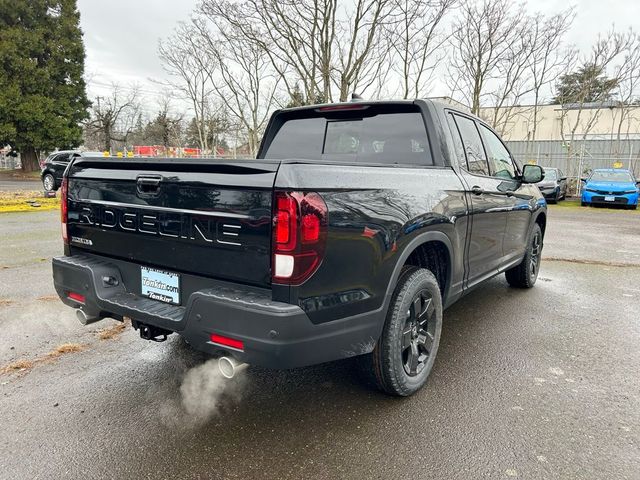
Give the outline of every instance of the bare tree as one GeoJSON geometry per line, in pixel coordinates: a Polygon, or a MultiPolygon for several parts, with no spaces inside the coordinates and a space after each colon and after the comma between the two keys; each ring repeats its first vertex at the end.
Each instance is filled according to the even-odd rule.
{"type": "Polygon", "coordinates": [[[383,25],[390,20],[392,0],[358,0],[351,6],[342,6],[338,0],[246,0],[235,2],[222,0],[203,0],[199,11],[224,32],[223,23],[237,31],[250,43],[260,48],[265,54],[290,97],[296,95],[296,84],[301,83],[304,98],[313,101],[331,101],[336,97],[342,101],[346,100],[349,93],[355,89],[365,89],[376,83],[376,77],[385,67],[389,44],[383,33],[383,25]]]}
{"type": "Polygon", "coordinates": [[[278,84],[278,78],[266,53],[260,46],[245,37],[242,32],[234,28],[219,28],[214,24],[215,30],[210,30],[207,24],[200,20],[196,24],[205,48],[200,54],[212,56],[217,68],[212,72],[211,83],[225,109],[244,131],[250,156],[254,156],[257,152],[262,135],[272,109],[278,84]]]}
{"type": "MultiPolygon", "coordinates": [[[[579,83],[575,81],[568,93],[559,92],[555,99],[561,104],[560,123],[560,133],[563,141],[569,145],[569,152],[572,153],[573,145],[580,129],[580,140],[585,140],[593,127],[598,121],[602,108],[606,106],[604,102],[610,99],[613,91],[617,88],[621,79],[615,75],[620,75],[621,70],[617,70],[614,76],[603,79],[613,63],[623,52],[628,51],[633,42],[634,36],[630,33],[620,33],[612,30],[607,33],[599,36],[590,53],[582,59],[581,75],[579,83]],[[589,114],[585,115],[586,110],[589,114]]],[[[571,73],[566,72],[564,78],[571,73]]]]}
{"type": "Polygon", "coordinates": [[[335,69],[335,81],[339,94],[339,101],[346,101],[350,93],[356,91],[363,92],[374,83],[380,74],[385,68],[385,61],[391,49],[391,43],[384,33],[384,26],[392,20],[391,15],[393,8],[392,0],[357,0],[354,9],[345,9],[340,17],[336,40],[339,62],[335,69]]]}
{"type": "Polygon", "coordinates": [[[497,74],[495,79],[496,87],[489,95],[492,105],[490,122],[500,135],[506,135],[509,131],[516,115],[522,111],[520,105],[524,96],[532,92],[533,86],[529,80],[529,75],[526,74],[530,56],[535,47],[528,23],[526,19],[517,25],[517,35],[511,41],[505,50],[502,61],[496,64],[496,69],[497,74]]]}
{"type": "Polygon", "coordinates": [[[85,125],[85,135],[88,144],[92,145],[110,152],[115,142],[120,142],[123,146],[127,145],[128,137],[133,131],[140,112],[139,87],[135,86],[125,88],[114,82],[110,94],[103,96],[97,96],[92,106],[90,118],[85,125]]]}
{"type": "MultiPolygon", "coordinates": [[[[568,160],[575,158],[577,161],[568,161],[567,170],[570,176],[579,176],[583,174],[581,170],[582,160],[585,154],[585,141],[595,125],[598,123],[602,110],[606,108],[613,108],[614,104],[612,100],[613,94],[621,81],[616,75],[620,72],[614,72],[614,76],[608,76],[613,64],[623,52],[628,51],[634,37],[629,33],[616,33],[613,29],[603,35],[599,35],[590,52],[578,59],[581,66],[577,71],[565,71],[556,85],[556,96],[554,101],[560,104],[560,135],[567,150],[567,156],[568,160]],[[581,140],[580,150],[577,149],[576,140],[581,140]]],[[[581,185],[577,183],[578,193],[581,185]]],[[[571,68],[571,64],[567,64],[567,68],[571,68]]]]}
{"type": "Polygon", "coordinates": [[[513,57],[513,45],[518,43],[518,38],[522,29],[521,25],[525,16],[523,7],[510,8],[513,4],[507,0],[484,0],[479,3],[468,0],[462,6],[461,12],[454,23],[451,38],[452,54],[450,72],[450,81],[455,81],[456,89],[471,108],[472,113],[479,114],[482,98],[488,94],[487,89],[491,81],[500,75],[499,69],[513,57]]]}
{"type": "Polygon", "coordinates": [[[532,47],[529,58],[528,67],[533,83],[533,116],[529,139],[535,142],[539,119],[538,119],[543,89],[555,80],[562,69],[575,64],[574,60],[578,57],[575,48],[561,48],[564,37],[572,25],[575,18],[575,12],[573,8],[548,17],[538,14],[530,18],[529,22],[531,26],[530,33],[532,37],[532,47]]]}
{"type": "Polygon", "coordinates": [[[247,41],[262,49],[280,77],[289,96],[293,96],[298,81],[302,83],[304,97],[308,99],[322,98],[326,101],[331,100],[331,78],[335,45],[337,0],[246,0],[239,2],[231,2],[223,0],[203,0],[200,10],[203,15],[222,30],[232,28],[245,37],[247,41]]]}
{"type": "Polygon", "coordinates": [[[184,114],[178,113],[174,114],[171,104],[171,95],[166,91],[158,100],[158,110],[156,115],[145,127],[144,136],[147,143],[169,147],[176,146],[181,147],[183,143],[182,136],[184,130],[183,125],[184,114]]]}
{"type": "Polygon", "coordinates": [[[199,31],[194,24],[180,23],[172,36],[159,42],[158,53],[165,70],[173,79],[167,82],[168,86],[178,93],[191,104],[198,132],[200,147],[205,153],[209,151],[208,138],[206,130],[207,119],[210,115],[212,101],[211,96],[214,90],[211,80],[215,65],[213,56],[201,54],[205,46],[201,43],[199,31]]]}
{"type": "Polygon", "coordinates": [[[445,16],[456,4],[458,0],[394,0],[393,4],[396,21],[390,25],[388,32],[392,39],[393,56],[392,67],[401,79],[401,90],[403,98],[417,98],[427,93],[425,84],[436,67],[444,57],[446,53],[443,47],[447,40],[440,27],[445,16]]]}
{"type": "Polygon", "coordinates": [[[628,138],[632,120],[631,116],[631,112],[640,100],[640,34],[636,33],[631,33],[631,38],[630,43],[624,54],[623,58],[620,64],[616,69],[615,77],[618,79],[618,94],[620,118],[617,120],[616,137],[618,144],[618,151],[621,147],[623,126],[627,123],[626,136],[628,138]]]}

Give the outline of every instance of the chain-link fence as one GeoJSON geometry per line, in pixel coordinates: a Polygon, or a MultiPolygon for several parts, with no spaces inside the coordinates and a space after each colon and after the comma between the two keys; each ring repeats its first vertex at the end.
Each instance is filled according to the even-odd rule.
{"type": "Polygon", "coordinates": [[[10,155],[0,154],[0,170],[10,170],[17,169],[21,167],[20,156],[15,157],[10,155]]]}
{"type": "Polygon", "coordinates": [[[506,142],[514,157],[523,164],[528,163],[533,163],[546,167],[559,168],[567,176],[571,193],[578,193],[580,186],[579,178],[586,176],[591,170],[598,168],[621,168],[628,169],[633,172],[636,178],[640,178],[640,140],[588,140],[571,143],[559,141],[514,141],[506,142]]]}

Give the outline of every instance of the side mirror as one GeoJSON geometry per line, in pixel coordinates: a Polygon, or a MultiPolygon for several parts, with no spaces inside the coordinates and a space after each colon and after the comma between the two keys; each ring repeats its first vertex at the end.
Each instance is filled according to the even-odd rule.
{"type": "Polygon", "coordinates": [[[561,181],[565,181],[568,179],[566,178],[568,177],[564,176],[560,178],[561,181]]]}
{"type": "Polygon", "coordinates": [[[543,168],[537,165],[526,164],[523,168],[522,183],[533,184],[540,182],[544,179],[545,174],[543,168]]]}
{"type": "Polygon", "coordinates": [[[581,182],[585,182],[585,183],[587,182],[587,178],[586,177],[582,177],[580,180],[581,182]]]}

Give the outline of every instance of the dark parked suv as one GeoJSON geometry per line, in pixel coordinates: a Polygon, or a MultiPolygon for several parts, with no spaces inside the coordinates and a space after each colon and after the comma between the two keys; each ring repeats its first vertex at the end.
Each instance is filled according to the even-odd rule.
{"type": "Polygon", "coordinates": [[[80,155],[80,151],[71,150],[67,151],[59,151],[51,154],[47,157],[42,166],[41,177],[43,185],[45,191],[56,191],[61,187],[63,174],[71,159],[80,155]]]}

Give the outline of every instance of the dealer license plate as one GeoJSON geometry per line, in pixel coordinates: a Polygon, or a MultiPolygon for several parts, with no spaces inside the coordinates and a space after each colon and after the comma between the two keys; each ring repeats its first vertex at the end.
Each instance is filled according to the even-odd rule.
{"type": "Polygon", "coordinates": [[[142,266],[141,269],[141,293],[149,298],[160,301],[173,304],[180,304],[180,278],[179,274],[142,266]]]}
{"type": "Polygon", "coordinates": [[[615,201],[615,196],[605,196],[604,199],[606,201],[615,201]]]}

